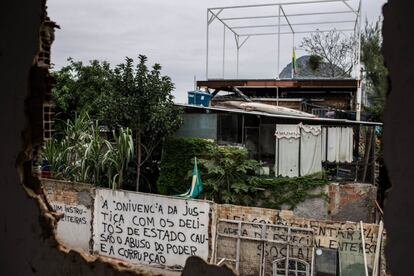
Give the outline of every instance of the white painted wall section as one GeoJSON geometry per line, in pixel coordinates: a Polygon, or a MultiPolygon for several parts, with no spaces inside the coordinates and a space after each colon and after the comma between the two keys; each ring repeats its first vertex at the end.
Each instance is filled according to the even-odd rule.
{"type": "Polygon", "coordinates": [[[80,249],[89,252],[89,245],[91,238],[91,210],[83,205],[70,205],[59,202],[53,201],[50,203],[53,208],[55,212],[63,213],[65,215],[58,221],[57,228],[57,237],[67,246],[74,249],[80,249]]]}
{"type": "Polygon", "coordinates": [[[178,198],[136,193],[98,189],[96,192],[94,214],[94,250],[100,254],[138,264],[146,264],[164,266],[184,266],[186,259],[193,254],[207,260],[209,256],[209,242],[208,238],[210,203],[196,200],[186,200],[178,198]]]}

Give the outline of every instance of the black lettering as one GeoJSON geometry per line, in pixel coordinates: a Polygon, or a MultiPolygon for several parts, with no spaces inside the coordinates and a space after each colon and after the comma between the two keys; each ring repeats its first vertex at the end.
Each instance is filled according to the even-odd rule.
{"type": "Polygon", "coordinates": [[[339,246],[337,245],[335,240],[329,240],[329,248],[331,249],[335,249],[339,246]]]}
{"type": "Polygon", "coordinates": [[[359,251],[358,249],[358,244],[356,243],[349,243],[350,247],[349,245],[349,251],[354,252],[362,252],[362,245],[361,243],[359,251]]]}
{"type": "Polygon", "coordinates": [[[104,243],[100,243],[100,251],[103,253],[107,253],[106,249],[106,245],[104,243]]]}

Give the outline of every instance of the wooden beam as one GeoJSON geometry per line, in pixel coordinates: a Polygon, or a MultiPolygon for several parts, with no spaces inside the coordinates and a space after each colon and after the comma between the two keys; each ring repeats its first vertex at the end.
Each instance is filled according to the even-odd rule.
{"type": "Polygon", "coordinates": [[[239,88],[234,87],[233,90],[236,94],[237,93],[244,101],[251,102],[253,101],[247,97],[243,92],[238,89],[239,88]]]}
{"type": "Polygon", "coordinates": [[[214,98],[220,91],[220,89],[215,89],[215,91],[211,94],[211,98],[214,98]]]}
{"type": "Polygon", "coordinates": [[[373,127],[369,128],[369,138],[364,140],[367,141],[368,141],[368,146],[366,142],[365,147],[366,151],[365,149],[364,163],[364,167],[362,179],[362,182],[365,183],[368,166],[369,158],[371,154],[371,148],[373,132],[373,127]]]}

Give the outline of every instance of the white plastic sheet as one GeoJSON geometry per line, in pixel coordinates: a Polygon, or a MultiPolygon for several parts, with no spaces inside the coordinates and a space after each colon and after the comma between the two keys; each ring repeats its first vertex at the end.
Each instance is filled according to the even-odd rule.
{"type": "Polygon", "coordinates": [[[277,126],[276,124],[276,129],[275,134],[276,138],[280,139],[283,138],[292,139],[290,138],[299,139],[300,137],[300,125],[294,125],[282,124],[278,124],[277,126]]]}
{"type": "Polygon", "coordinates": [[[276,147],[276,157],[277,157],[275,170],[278,175],[292,177],[307,175],[322,171],[322,161],[349,163],[353,161],[353,127],[337,127],[321,128],[321,126],[298,124],[300,125],[276,125],[276,131],[275,133],[277,146],[276,147]]]}
{"type": "Polygon", "coordinates": [[[279,141],[279,161],[278,172],[280,176],[297,177],[299,174],[299,139],[291,138],[290,139],[286,138],[280,138],[279,141]]]}
{"type": "Polygon", "coordinates": [[[331,127],[327,129],[327,136],[328,134],[327,143],[328,144],[327,151],[328,149],[327,156],[327,161],[331,162],[335,162],[339,161],[339,149],[340,143],[341,129],[337,127],[331,127]]]}
{"type": "Polygon", "coordinates": [[[301,135],[301,145],[300,149],[301,153],[300,166],[300,175],[304,176],[322,171],[322,151],[321,130],[321,126],[315,126],[310,130],[308,132],[306,128],[302,128],[301,135]]]}
{"type": "Polygon", "coordinates": [[[321,138],[322,148],[321,146],[322,154],[322,161],[326,161],[327,157],[326,152],[326,142],[327,142],[326,138],[327,132],[327,128],[323,127],[322,130],[321,138]]]}
{"type": "Polygon", "coordinates": [[[299,125],[276,125],[276,131],[275,133],[277,146],[276,144],[276,166],[275,170],[277,175],[291,177],[297,177],[299,174],[299,144],[300,132],[299,125]]]}
{"type": "Polygon", "coordinates": [[[330,162],[339,162],[343,163],[347,162],[349,163],[353,161],[353,129],[350,127],[330,127],[322,130],[322,160],[324,161],[326,160],[330,162]],[[327,144],[327,155],[326,152],[326,142],[327,144]],[[326,135],[328,136],[326,140],[326,135]]]}
{"type": "Polygon", "coordinates": [[[347,162],[349,163],[353,161],[353,129],[349,127],[345,128],[341,128],[340,144],[339,149],[339,162],[347,162]]]}
{"type": "Polygon", "coordinates": [[[276,148],[276,155],[278,158],[276,161],[276,166],[275,170],[277,174],[281,176],[295,177],[302,175],[306,175],[322,171],[322,151],[321,147],[322,143],[321,138],[321,126],[300,125],[277,125],[275,134],[278,145],[276,148]],[[300,175],[299,173],[299,166],[300,168],[300,175]]]}

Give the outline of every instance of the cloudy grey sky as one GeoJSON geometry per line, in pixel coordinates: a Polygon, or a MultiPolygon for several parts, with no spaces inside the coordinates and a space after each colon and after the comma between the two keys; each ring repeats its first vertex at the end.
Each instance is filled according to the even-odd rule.
{"type": "MultiPolygon", "coordinates": [[[[185,102],[188,89],[192,91],[194,75],[199,80],[205,79],[206,49],[206,8],[226,6],[271,3],[277,1],[263,0],[101,0],[48,0],[48,15],[61,26],[57,31],[52,51],[52,61],[57,69],[67,64],[68,57],[87,62],[92,59],[105,60],[114,65],[121,63],[126,56],[137,57],[140,53],[148,56],[150,64],[159,63],[163,66],[163,73],[171,77],[176,87],[174,93],[177,102],[185,102]]],[[[240,77],[249,78],[274,78],[276,70],[277,45],[276,36],[260,36],[249,39],[240,51],[240,77]]],[[[223,27],[217,20],[210,25],[210,68],[209,78],[222,78],[223,27]]],[[[286,6],[285,13],[290,14],[328,10],[343,11],[348,9],[342,2],[334,5],[324,4],[286,6]]],[[[226,57],[225,78],[235,78],[236,51],[234,38],[226,31],[226,57]]],[[[363,16],[372,22],[381,15],[381,7],[387,0],[363,0],[363,16]]],[[[277,10],[274,6],[259,9],[223,11],[221,16],[226,17],[276,14],[277,10]]],[[[281,35],[281,44],[280,70],[291,60],[292,42],[292,35],[281,35]]],[[[350,13],[342,16],[328,17],[313,16],[306,19],[316,21],[349,20],[350,13]]],[[[277,18],[259,20],[251,23],[256,25],[277,24],[277,18]]],[[[301,23],[304,17],[291,18],[291,23],[301,23]]],[[[295,44],[297,48],[303,36],[298,34],[295,38],[295,44]]],[[[350,5],[357,8],[357,0],[349,0],[350,5]]],[[[232,21],[233,26],[240,26],[242,21],[232,21]]],[[[349,25],[338,25],[337,28],[353,28],[349,25]]],[[[262,28],[256,32],[268,32],[273,30],[262,28]]],[[[276,3],[296,2],[292,0],[281,0],[276,3]]],[[[240,33],[249,33],[249,29],[239,29],[240,33]]],[[[331,27],[326,25],[317,26],[322,30],[331,27]]],[[[299,49],[296,56],[306,54],[299,49]]],[[[303,30],[304,26],[298,26],[298,31],[303,30]]]]}

